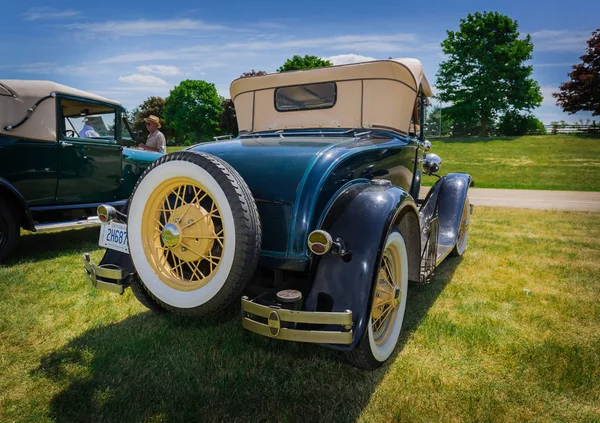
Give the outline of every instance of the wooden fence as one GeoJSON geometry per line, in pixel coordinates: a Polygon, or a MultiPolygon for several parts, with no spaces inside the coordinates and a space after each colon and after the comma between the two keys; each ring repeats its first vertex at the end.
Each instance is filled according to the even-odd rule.
{"type": "Polygon", "coordinates": [[[564,124],[560,123],[556,124],[544,125],[548,134],[600,134],[600,124],[596,123],[594,120],[591,124],[564,124]]]}

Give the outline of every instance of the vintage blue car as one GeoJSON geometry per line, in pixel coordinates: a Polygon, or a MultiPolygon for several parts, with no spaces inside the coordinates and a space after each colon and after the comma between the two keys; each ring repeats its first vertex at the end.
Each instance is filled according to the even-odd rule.
{"type": "Polygon", "coordinates": [[[138,299],[152,311],[194,316],[216,313],[232,303],[241,300],[243,328],[276,339],[324,344],[346,352],[350,362],[361,368],[376,369],[392,355],[401,331],[409,281],[427,282],[436,268],[449,254],[462,255],[466,248],[471,210],[467,192],[473,181],[467,173],[453,173],[439,178],[422,201],[418,198],[422,172],[433,175],[442,161],[435,155],[426,153],[432,145],[423,136],[424,109],[431,91],[420,62],[414,59],[385,60],[237,79],[230,85],[231,97],[235,104],[240,133],[236,139],[206,143],[160,158],[144,172],[124,209],[102,206],[98,212],[104,223],[99,244],[109,247],[99,265],[92,264],[88,254],[83,255],[86,275],[95,287],[119,293],[130,286],[138,299]]]}
{"type": "Polygon", "coordinates": [[[98,224],[95,211],[100,204],[107,203],[117,207],[125,203],[142,172],[162,154],[128,148],[136,145],[127,120],[127,113],[120,103],[91,93],[48,81],[16,80],[0,80],[0,263],[14,251],[19,241],[21,228],[37,232],[98,224]]]}

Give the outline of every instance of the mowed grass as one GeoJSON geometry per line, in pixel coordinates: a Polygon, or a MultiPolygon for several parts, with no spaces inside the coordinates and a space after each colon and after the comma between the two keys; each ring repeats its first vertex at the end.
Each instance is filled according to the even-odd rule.
{"type": "MultiPolygon", "coordinates": [[[[431,152],[439,155],[443,161],[441,175],[452,172],[465,172],[472,175],[478,188],[493,188],[586,191],[600,191],[600,137],[595,138],[572,135],[547,135],[543,136],[508,137],[504,138],[479,138],[439,140],[432,140],[431,152]]],[[[432,177],[424,177],[424,183],[430,185],[436,180],[432,177]]]]}
{"type": "Polygon", "coordinates": [[[464,257],[445,260],[431,284],[410,286],[407,312],[399,347],[388,365],[373,373],[352,368],[340,353],[319,346],[271,340],[245,331],[241,326],[237,303],[219,317],[190,319],[154,315],[141,307],[129,291],[123,296],[93,290],[82,275],[81,252],[90,251],[95,262],[103,255],[97,244],[97,228],[24,236],[16,259],[0,267],[0,422],[143,422],[201,421],[230,422],[294,421],[435,422],[600,422],[600,214],[476,207],[473,215],[468,251],[464,257]]]}
{"type": "MultiPolygon", "coordinates": [[[[452,172],[465,172],[472,175],[478,188],[495,188],[581,191],[600,191],[600,137],[595,138],[573,135],[547,135],[537,136],[494,138],[477,138],[438,140],[433,139],[431,152],[439,155],[443,162],[440,175],[452,172]]],[[[432,185],[438,178],[424,176],[423,181],[424,185],[432,185]]],[[[168,153],[178,151],[185,147],[168,147],[168,153]]]]}

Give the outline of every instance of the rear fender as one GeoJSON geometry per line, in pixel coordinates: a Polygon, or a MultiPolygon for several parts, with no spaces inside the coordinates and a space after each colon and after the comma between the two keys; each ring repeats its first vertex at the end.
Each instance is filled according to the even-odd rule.
{"type": "Polygon", "coordinates": [[[34,221],[26,201],[22,195],[10,182],[3,178],[0,178],[0,197],[5,199],[15,205],[21,221],[21,227],[27,230],[35,231],[34,221]]]}
{"type": "Polygon", "coordinates": [[[415,268],[411,271],[418,274],[420,245],[419,240],[418,216],[416,206],[412,198],[406,191],[392,185],[378,185],[372,182],[365,182],[352,185],[340,192],[326,210],[318,228],[328,232],[334,240],[339,237],[351,253],[343,258],[331,252],[321,257],[314,256],[311,268],[311,288],[307,295],[304,307],[305,311],[321,311],[342,312],[346,310],[352,310],[354,338],[350,346],[330,345],[334,349],[354,349],[363,334],[371,305],[373,280],[379,268],[383,246],[389,232],[405,214],[411,214],[412,219],[402,219],[401,231],[407,231],[406,222],[413,223],[409,233],[403,233],[408,247],[410,242],[416,242],[413,255],[409,251],[409,260],[415,268]],[[416,262],[410,258],[416,258],[416,262]]]}
{"type": "Polygon", "coordinates": [[[439,223],[439,231],[437,247],[437,257],[436,261],[438,265],[453,249],[456,243],[460,221],[462,215],[463,205],[467,195],[468,188],[474,185],[472,178],[469,174],[463,173],[450,173],[440,178],[432,187],[425,198],[419,214],[421,222],[421,226],[426,227],[437,212],[439,223]]]}

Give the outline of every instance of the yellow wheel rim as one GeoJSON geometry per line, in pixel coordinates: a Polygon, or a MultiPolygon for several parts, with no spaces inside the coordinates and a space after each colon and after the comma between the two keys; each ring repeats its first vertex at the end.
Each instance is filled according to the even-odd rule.
{"type": "Polygon", "coordinates": [[[182,291],[189,291],[197,289],[207,284],[217,270],[222,260],[225,246],[225,235],[221,212],[218,205],[209,191],[195,180],[185,177],[177,177],[163,182],[151,193],[145,206],[142,221],[142,239],[147,260],[155,273],[169,287],[182,291]]]}
{"type": "Polygon", "coordinates": [[[384,252],[380,269],[377,278],[371,314],[371,321],[373,336],[376,345],[381,346],[385,344],[389,338],[393,329],[402,295],[401,289],[399,285],[400,281],[401,267],[400,254],[392,243],[384,252]]]}

